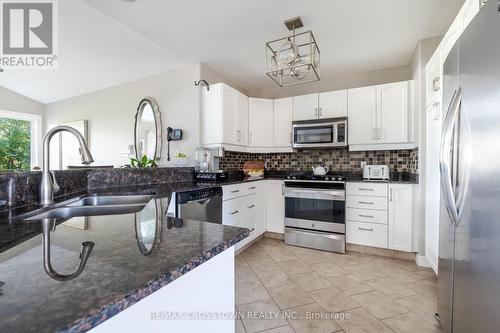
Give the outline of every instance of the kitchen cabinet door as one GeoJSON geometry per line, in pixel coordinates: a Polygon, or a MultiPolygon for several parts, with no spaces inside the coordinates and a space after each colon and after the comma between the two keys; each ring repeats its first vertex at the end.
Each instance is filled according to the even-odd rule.
{"type": "Polygon", "coordinates": [[[376,102],[377,90],[376,86],[368,86],[370,87],[365,87],[348,90],[348,145],[359,144],[371,144],[376,142],[375,138],[376,116],[376,102]]]}
{"type": "Polygon", "coordinates": [[[284,195],[283,191],[284,183],[283,181],[275,180],[268,180],[267,187],[267,231],[271,232],[284,234],[284,211],[285,207],[284,202],[284,195]]]}
{"type": "Polygon", "coordinates": [[[246,187],[247,193],[252,193],[255,198],[255,207],[248,207],[248,209],[256,211],[255,232],[255,236],[257,237],[261,235],[266,231],[267,209],[267,181],[255,181],[253,182],[245,183],[242,185],[246,187]]]}
{"type": "Polygon", "coordinates": [[[222,118],[223,140],[224,141],[220,143],[231,144],[238,144],[237,121],[238,97],[239,93],[234,89],[226,85],[223,85],[222,104],[222,118]]]}
{"type": "Polygon", "coordinates": [[[237,124],[236,131],[237,145],[246,146],[248,145],[248,105],[249,101],[247,96],[246,96],[241,93],[237,92],[237,124]]]}
{"type": "Polygon", "coordinates": [[[389,248],[395,250],[412,252],[412,233],[413,227],[412,222],[413,210],[412,203],[413,189],[412,185],[406,184],[389,184],[389,202],[388,241],[389,248]]]}
{"type": "Polygon", "coordinates": [[[292,132],[293,110],[293,98],[283,98],[274,100],[274,147],[292,147],[292,132]]]}
{"type": "Polygon", "coordinates": [[[293,110],[294,114],[293,119],[294,121],[303,120],[318,119],[318,95],[316,92],[315,94],[311,94],[293,97],[293,110]]]}
{"type": "Polygon", "coordinates": [[[408,143],[408,116],[409,112],[408,91],[408,81],[403,82],[399,82],[381,85],[377,86],[377,124],[376,129],[377,143],[408,143]]]}
{"type": "Polygon", "coordinates": [[[273,147],[274,136],[273,115],[274,112],[273,107],[273,100],[269,99],[253,98],[249,98],[249,141],[248,143],[250,147],[273,147]]]}
{"type": "Polygon", "coordinates": [[[340,90],[336,91],[321,93],[319,95],[319,113],[318,111],[319,118],[327,118],[346,117],[347,115],[348,101],[347,90],[340,90]]]}

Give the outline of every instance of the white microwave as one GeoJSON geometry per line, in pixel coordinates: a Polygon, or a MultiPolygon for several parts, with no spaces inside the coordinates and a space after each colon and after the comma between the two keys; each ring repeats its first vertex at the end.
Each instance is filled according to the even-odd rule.
{"type": "Polygon", "coordinates": [[[347,117],[342,117],[340,118],[336,118],[320,119],[300,121],[294,121],[292,126],[293,132],[293,148],[299,149],[316,148],[324,148],[347,147],[347,117]]]}

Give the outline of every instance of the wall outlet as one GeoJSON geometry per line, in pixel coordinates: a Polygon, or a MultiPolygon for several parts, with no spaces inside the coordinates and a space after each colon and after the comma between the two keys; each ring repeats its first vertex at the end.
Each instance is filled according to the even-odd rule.
{"type": "Polygon", "coordinates": [[[367,164],[367,162],[363,161],[360,163],[361,168],[363,169],[367,164]]]}

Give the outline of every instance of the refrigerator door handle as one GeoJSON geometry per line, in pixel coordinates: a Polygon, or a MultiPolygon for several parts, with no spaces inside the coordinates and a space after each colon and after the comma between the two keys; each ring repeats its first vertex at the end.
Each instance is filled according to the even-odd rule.
{"type": "MultiPolygon", "coordinates": [[[[440,167],[441,187],[444,201],[449,217],[454,225],[458,225],[460,219],[461,211],[457,206],[457,202],[455,194],[455,189],[453,185],[453,177],[452,172],[456,171],[452,167],[452,159],[455,161],[452,156],[455,142],[454,137],[454,133],[455,125],[459,117],[462,99],[462,91],[460,87],[459,89],[455,91],[449,106],[444,120],[443,127],[440,151],[440,167]]],[[[460,195],[460,204],[463,205],[463,195],[460,195]]]]}

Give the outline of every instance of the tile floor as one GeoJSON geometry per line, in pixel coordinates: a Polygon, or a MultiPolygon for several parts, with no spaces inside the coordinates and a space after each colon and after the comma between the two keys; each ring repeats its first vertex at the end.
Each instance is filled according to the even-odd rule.
{"type": "Polygon", "coordinates": [[[236,257],[236,308],[242,318],[236,320],[236,332],[297,333],[364,332],[368,333],[383,332],[409,332],[413,333],[440,332],[433,315],[436,311],[436,295],[437,281],[432,270],[418,268],[414,262],[352,252],[344,255],[285,245],[282,241],[264,238],[236,257]]]}

